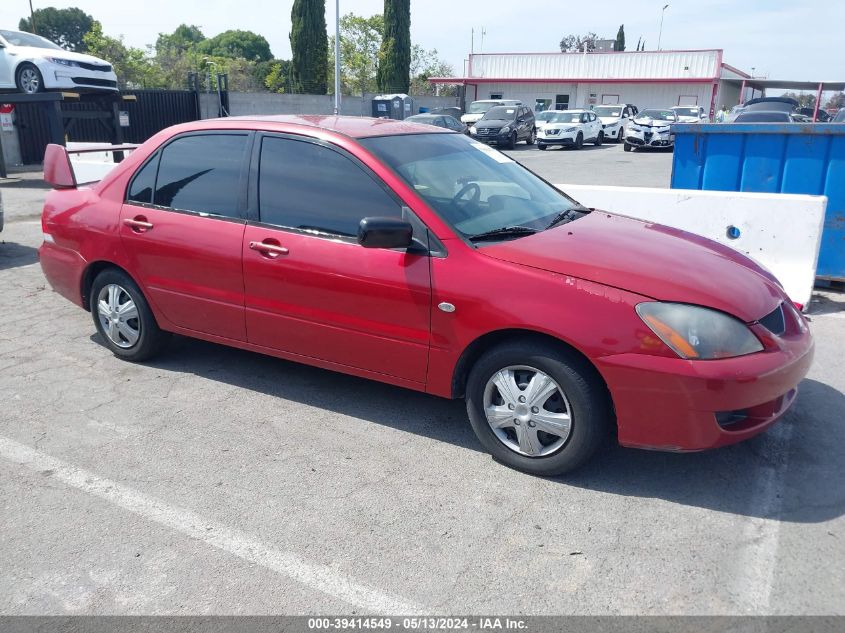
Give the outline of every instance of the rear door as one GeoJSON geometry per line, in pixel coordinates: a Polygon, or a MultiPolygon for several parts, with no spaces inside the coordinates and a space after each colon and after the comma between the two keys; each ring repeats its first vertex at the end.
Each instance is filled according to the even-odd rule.
{"type": "Polygon", "coordinates": [[[121,237],[131,265],[131,272],[144,288],[147,297],[164,317],[176,327],[242,341],[246,339],[245,330],[241,244],[245,228],[245,206],[249,153],[253,134],[244,132],[204,132],[178,136],[157,151],[132,178],[121,213],[121,237]]]}
{"type": "Polygon", "coordinates": [[[243,239],[243,250],[247,332],[250,343],[302,356],[419,383],[425,382],[430,334],[431,286],[428,253],[360,247],[356,238],[359,221],[366,216],[408,217],[410,213],[374,174],[353,157],[335,146],[309,138],[266,134],[255,142],[250,191],[250,220],[243,239]]]}

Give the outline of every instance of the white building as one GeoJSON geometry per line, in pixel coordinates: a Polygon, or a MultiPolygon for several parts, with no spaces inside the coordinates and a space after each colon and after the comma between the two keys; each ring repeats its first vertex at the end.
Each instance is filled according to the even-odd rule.
{"type": "Polygon", "coordinates": [[[740,102],[740,85],[749,75],[724,63],[722,50],[693,50],[567,53],[482,53],[470,55],[466,77],[430,78],[433,83],[464,85],[466,102],[482,99],[519,99],[536,110],[584,108],[603,104],[632,103],[640,109],[681,105],[702,105],[712,114],[723,104],[730,107],[740,102]]]}

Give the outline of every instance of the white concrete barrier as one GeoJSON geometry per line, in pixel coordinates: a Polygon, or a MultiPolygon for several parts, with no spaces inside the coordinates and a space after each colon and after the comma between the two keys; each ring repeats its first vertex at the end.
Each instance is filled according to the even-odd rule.
{"type": "Polygon", "coordinates": [[[809,304],[814,282],[827,199],[821,196],[644,188],[557,184],[556,186],[586,206],[680,229],[703,236],[728,246],[754,259],[772,272],[777,277],[792,300],[805,306],[809,304]]]}

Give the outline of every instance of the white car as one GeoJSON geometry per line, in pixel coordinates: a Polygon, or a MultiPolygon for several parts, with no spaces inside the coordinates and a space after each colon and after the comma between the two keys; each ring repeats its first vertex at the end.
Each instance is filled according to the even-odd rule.
{"type": "Polygon", "coordinates": [[[638,147],[674,147],[675,135],[670,126],[679,122],[677,114],[671,109],[647,109],[640,112],[627,127],[624,145],[624,150],[629,151],[638,147]]]}
{"type": "Polygon", "coordinates": [[[473,101],[467,109],[466,113],[461,116],[461,121],[469,127],[471,127],[481,119],[485,113],[495,106],[521,106],[523,102],[516,100],[490,99],[492,100],[481,100],[473,101]]]}
{"type": "Polygon", "coordinates": [[[675,112],[678,117],[678,122],[683,123],[710,123],[709,115],[707,114],[702,106],[676,106],[671,109],[675,112]]]}
{"type": "Polygon", "coordinates": [[[633,104],[613,104],[611,105],[602,105],[593,107],[593,111],[599,118],[603,126],[604,136],[607,140],[613,139],[617,142],[622,142],[625,137],[625,129],[630,121],[636,116],[638,109],[633,104]]]}
{"type": "Polygon", "coordinates": [[[535,113],[535,126],[538,131],[543,127],[553,118],[561,111],[557,110],[547,110],[535,113]]]}
{"type": "Polygon", "coordinates": [[[593,112],[585,110],[564,110],[556,113],[537,133],[537,145],[540,150],[544,150],[550,146],[566,146],[581,149],[585,142],[592,142],[597,146],[601,145],[604,139],[604,134],[601,122],[593,112]]]}
{"type": "Polygon", "coordinates": [[[48,90],[79,90],[118,91],[117,78],[110,63],[90,55],[67,51],[46,39],[30,33],[8,30],[0,30],[0,89],[14,89],[25,94],[33,94],[48,90]]]}

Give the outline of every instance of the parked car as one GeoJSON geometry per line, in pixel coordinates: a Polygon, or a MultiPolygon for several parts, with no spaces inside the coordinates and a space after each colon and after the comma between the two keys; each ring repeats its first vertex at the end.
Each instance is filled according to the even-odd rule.
{"type": "Polygon", "coordinates": [[[625,135],[625,129],[629,121],[636,115],[638,111],[637,107],[632,104],[616,104],[614,105],[603,105],[594,107],[593,111],[599,119],[601,121],[605,139],[613,139],[617,142],[623,142],[625,135]]]}
{"type": "Polygon", "coordinates": [[[807,107],[799,107],[797,113],[805,117],[808,122],[813,122],[814,115],[816,115],[816,122],[830,122],[832,118],[826,111],[820,108],[816,114],[815,108],[807,107]]]}
{"type": "Polygon", "coordinates": [[[540,112],[535,112],[535,127],[539,134],[539,132],[545,125],[547,123],[557,115],[562,110],[545,110],[540,112]]]}
{"type": "Polygon", "coordinates": [[[118,87],[116,74],[109,62],[90,55],[67,51],[46,39],[30,33],[8,30],[0,30],[0,89],[6,90],[10,89],[29,94],[33,94],[48,90],[116,91],[118,87]]]}
{"type": "Polygon", "coordinates": [[[499,99],[497,100],[479,100],[472,102],[467,109],[466,113],[461,116],[460,120],[469,127],[476,123],[492,108],[496,106],[519,106],[523,103],[518,100],[507,100],[499,99]]]}
{"type": "Polygon", "coordinates": [[[676,106],[671,108],[676,114],[680,123],[706,123],[710,122],[709,116],[702,106],[676,106]]]}
{"type": "Polygon", "coordinates": [[[733,249],[683,231],[583,207],[505,155],[465,136],[427,125],[360,117],[279,116],[190,122],[159,132],[91,187],[78,187],[64,146],[47,146],[44,176],[56,189],[46,195],[39,253],[43,272],[55,291],[90,312],[101,341],[119,358],[140,363],[163,351],[171,332],[376,380],[448,398],[465,398],[470,422],[482,445],[506,465],[539,475],[561,474],[585,462],[614,427],[622,445],[673,451],[700,450],[735,443],[764,431],[787,411],[812,360],[813,342],[806,322],[772,274],[733,249]]]}
{"type": "Polygon", "coordinates": [[[627,128],[624,146],[626,152],[638,147],[674,147],[674,134],[671,129],[671,125],[678,122],[677,114],[671,109],[646,109],[638,114],[627,128]]]}
{"type": "Polygon", "coordinates": [[[580,150],[586,142],[592,142],[597,146],[602,144],[604,139],[603,125],[594,112],[583,110],[568,110],[560,112],[537,133],[538,149],[545,150],[551,146],[573,147],[580,150]]]}
{"type": "Polygon", "coordinates": [[[487,111],[479,121],[470,128],[470,135],[479,140],[486,143],[491,143],[513,149],[516,143],[523,140],[529,145],[534,144],[536,137],[535,118],[530,108],[520,105],[508,105],[504,106],[496,106],[487,111]]]}
{"type": "Polygon", "coordinates": [[[467,133],[468,129],[466,125],[459,121],[448,115],[422,113],[403,119],[408,122],[425,124],[443,128],[462,133],[467,133]]]}
{"type": "Polygon", "coordinates": [[[741,113],[734,119],[733,123],[803,123],[807,122],[807,118],[800,114],[782,111],[772,111],[756,110],[754,111],[745,111],[741,113]]]}
{"type": "Polygon", "coordinates": [[[445,115],[452,116],[455,120],[460,121],[463,111],[458,107],[452,107],[451,106],[447,107],[433,108],[428,111],[429,114],[441,114],[445,115]]]}

